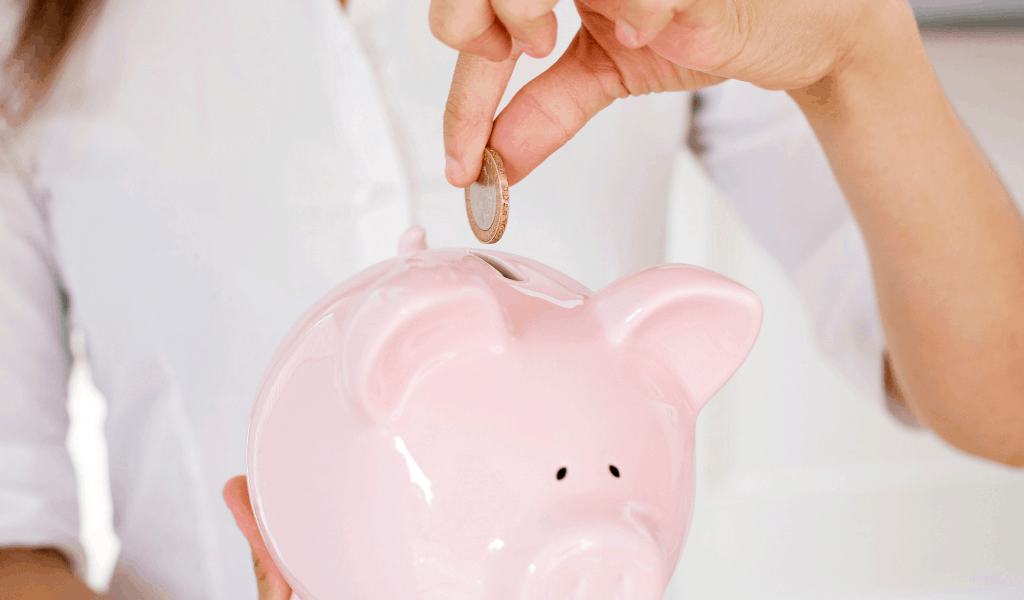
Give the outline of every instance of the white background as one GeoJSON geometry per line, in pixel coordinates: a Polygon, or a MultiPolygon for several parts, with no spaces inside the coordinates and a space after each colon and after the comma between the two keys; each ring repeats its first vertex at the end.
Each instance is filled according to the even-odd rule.
{"type": "MultiPolygon", "coordinates": [[[[777,266],[751,241],[691,157],[679,156],[682,185],[673,191],[685,200],[670,225],[692,233],[669,253],[668,260],[699,264],[718,270],[758,291],[765,305],[765,319],[760,339],[744,367],[702,413],[698,434],[698,494],[690,540],[666,598],[904,598],[1023,599],[1024,587],[1024,473],[963,456],[926,432],[907,430],[888,415],[879,400],[858,396],[817,352],[795,293],[777,266]]],[[[1017,199],[1024,199],[1024,35],[1018,33],[946,34],[928,34],[929,51],[948,94],[1017,199]]],[[[105,449],[102,439],[103,400],[90,383],[87,366],[78,362],[72,378],[69,408],[73,422],[69,443],[79,476],[83,541],[91,558],[89,581],[102,588],[116,560],[117,544],[112,532],[105,449]]]]}

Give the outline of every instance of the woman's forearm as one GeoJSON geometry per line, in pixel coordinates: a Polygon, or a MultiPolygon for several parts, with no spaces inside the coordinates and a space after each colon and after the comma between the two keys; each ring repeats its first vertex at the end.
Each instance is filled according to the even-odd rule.
{"type": "Polygon", "coordinates": [[[881,317],[892,364],[905,397],[918,419],[953,445],[977,455],[1011,465],[1024,466],[1024,221],[1004,186],[947,101],[931,67],[909,8],[890,0],[864,12],[862,43],[850,51],[832,75],[815,85],[791,93],[806,114],[824,148],[862,230],[870,256],[881,317]]]}
{"type": "Polygon", "coordinates": [[[96,594],[83,582],[75,577],[66,556],[55,549],[18,547],[0,547],[0,598],[7,600],[96,600],[113,599],[106,595],[100,596],[96,594]]]}

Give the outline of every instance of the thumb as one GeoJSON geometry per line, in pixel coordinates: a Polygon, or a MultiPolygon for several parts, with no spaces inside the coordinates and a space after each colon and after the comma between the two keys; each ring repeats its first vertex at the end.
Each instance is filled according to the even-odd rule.
{"type": "Polygon", "coordinates": [[[260,600],[289,600],[292,593],[290,587],[278,569],[260,535],[251,504],[245,476],[237,476],[228,481],[223,490],[223,497],[238,526],[250,544],[260,600]]]}
{"type": "Polygon", "coordinates": [[[502,158],[509,184],[513,185],[521,180],[558,149],[565,144],[597,113],[610,105],[615,99],[630,95],[621,82],[615,65],[586,29],[580,30],[570,46],[554,65],[521,88],[494,121],[489,144],[502,158]]]}

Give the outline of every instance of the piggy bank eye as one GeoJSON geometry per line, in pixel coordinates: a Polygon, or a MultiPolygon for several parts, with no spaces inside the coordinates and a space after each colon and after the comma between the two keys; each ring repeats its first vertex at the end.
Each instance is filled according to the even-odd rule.
{"type": "Polygon", "coordinates": [[[566,477],[567,471],[566,467],[563,467],[558,470],[556,477],[559,481],[566,477]]]}
{"type": "Polygon", "coordinates": [[[609,465],[609,469],[612,475],[617,478],[620,477],[620,473],[617,467],[613,465],[609,465]]]}

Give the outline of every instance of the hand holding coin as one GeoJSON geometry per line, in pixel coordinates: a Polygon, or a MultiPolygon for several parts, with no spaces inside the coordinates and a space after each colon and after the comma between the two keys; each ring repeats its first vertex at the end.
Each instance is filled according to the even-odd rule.
{"type": "Polygon", "coordinates": [[[465,189],[466,207],[469,223],[477,239],[484,243],[493,243],[498,241],[504,233],[508,217],[509,199],[508,182],[502,160],[499,154],[488,146],[484,151],[482,170],[478,180],[465,189]]]}

